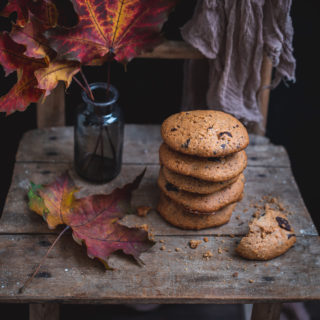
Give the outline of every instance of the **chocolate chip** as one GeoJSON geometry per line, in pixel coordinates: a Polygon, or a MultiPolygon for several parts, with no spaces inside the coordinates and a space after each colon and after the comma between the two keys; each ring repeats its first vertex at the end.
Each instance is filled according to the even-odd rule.
{"type": "Polygon", "coordinates": [[[226,145],[227,144],[222,144],[220,147],[223,149],[225,149],[226,145]]]}
{"type": "Polygon", "coordinates": [[[215,151],[213,151],[213,154],[216,155],[218,153],[215,151]]]}
{"type": "Polygon", "coordinates": [[[185,143],[180,146],[183,148],[188,148],[188,146],[190,142],[190,139],[191,138],[187,139],[185,143]]]}
{"type": "Polygon", "coordinates": [[[290,239],[292,237],[296,237],[296,235],[294,234],[288,234],[288,239],[290,239]]]}
{"type": "Polygon", "coordinates": [[[222,160],[220,158],[214,157],[210,157],[206,159],[209,161],[215,162],[219,162],[222,160]]]}
{"type": "Polygon", "coordinates": [[[172,132],[177,131],[177,128],[171,128],[170,132],[171,131],[172,132]]]}
{"type": "Polygon", "coordinates": [[[219,139],[224,135],[229,135],[227,136],[232,137],[232,134],[230,132],[226,131],[222,132],[221,131],[218,135],[219,139]]]}
{"type": "Polygon", "coordinates": [[[285,219],[281,217],[276,217],[276,221],[277,221],[279,226],[284,229],[288,231],[291,231],[291,226],[290,226],[288,221],[285,219]]]}
{"type": "Polygon", "coordinates": [[[179,190],[176,186],[168,182],[167,182],[165,186],[165,189],[166,187],[167,191],[171,191],[178,192],[179,190]]]}

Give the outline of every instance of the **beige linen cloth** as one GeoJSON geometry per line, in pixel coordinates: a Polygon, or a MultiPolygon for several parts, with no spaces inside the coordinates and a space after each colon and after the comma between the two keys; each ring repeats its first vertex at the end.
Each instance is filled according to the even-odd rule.
{"type": "Polygon", "coordinates": [[[182,110],[188,110],[206,107],[210,109],[222,110],[235,116],[247,124],[261,123],[262,117],[259,104],[260,74],[264,53],[270,58],[274,67],[274,73],[271,87],[274,88],[282,79],[295,81],[295,61],[292,48],[293,30],[290,14],[291,0],[198,0],[193,17],[181,29],[183,39],[201,52],[208,59],[192,60],[186,60],[184,67],[184,76],[182,110]]]}

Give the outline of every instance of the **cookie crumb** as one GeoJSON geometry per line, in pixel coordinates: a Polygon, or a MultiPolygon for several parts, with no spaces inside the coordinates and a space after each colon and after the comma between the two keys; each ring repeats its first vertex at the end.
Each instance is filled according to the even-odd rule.
{"type": "Polygon", "coordinates": [[[234,217],[238,220],[240,219],[240,215],[236,215],[238,216],[234,217]]]}
{"type": "Polygon", "coordinates": [[[146,217],[148,213],[149,213],[152,208],[149,206],[141,206],[137,208],[137,215],[141,217],[146,217]]]}
{"type": "Polygon", "coordinates": [[[233,234],[228,235],[232,238],[234,238],[236,236],[233,234]]]}
{"type": "Polygon", "coordinates": [[[146,231],[148,231],[148,227],[149,228],[147,224],[142,224],[144,225],[140,225],[139,228],[140,229],[146,231]]]}
{"type": "Polygon", "coordinates": [[[170,249],[168,249],[168,252],[172,252],[172,250],[170,249]]]}
{"type": "Polygon", "coordinates": [[[197,248],[199,244],[201,244],[202,241],[200,240],[190,240],[189,243],[190,248],[195,249],[197,248]]]}
{"type": "Polygon", "coordinates": [[[177,248],[179,247],[175,248],[176,253],[177,252],[180,252],[181,250],[181,248],[177,248]]]}
{"type": "Polygon", "coordinates": [[[206,258],[204,259],[209,260],[212,256],[213,258],[213,253],[210,251],[208,251],[203,254],[203,258],[206,258]]]}
{"type": "Polygon", "coordinates": [[[166,247],[164,245],[160,247],[160,251],[161,249],[162,251],[166,249],[166,247]]]}
{"type": "Polygon", "coordinates": [[[208,242],[209,241],[208,237],[204,237],[203,240],[204,242],[208,242]]]}
{"type": "Polygon", "coordinates": [[[250,279],[249,278],[249,283],[254,283],[254,280],[250,279]]]}
{"type": "Polygon", "coordinates": [[[218,248],[218,253],[221,254],[222,254],[222,249],[220,248],[218,248]]]}
{"type": "Polygon", "coordinates": [[[234,272],[232,276],[232,277],[237,278],[239,274],[237,273],[239,272],[234,272]]]}
{"type": "Polygon", "coordinates": [[[158,242],[163,243],[164,243],[166,242],[162,239],[158,242]]]}

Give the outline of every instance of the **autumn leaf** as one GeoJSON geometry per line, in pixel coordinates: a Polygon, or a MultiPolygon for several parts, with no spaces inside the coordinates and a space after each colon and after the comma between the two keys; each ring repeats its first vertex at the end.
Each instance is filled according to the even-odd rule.
{"type": "Polygon", "coordinates": [[[57,178],[54,182],[48,185],[44,186],[32,184],[31,188],[28,194],[29,198],[29,208],[42,216],[47,223],[50,230],[61,224],[71,227],[74,239],[78,244],[85,243],[86,245],[89,258],[97,258],[103,262],[108,269],[109,267],[107,261],[111,253],[120,250],[138,260],[141,253],[149,249],[154,243],[148,239],[148,233],[144,230],[137,228],[129,228],[120,224],[120,221],[125,215],[133,210],[130,205],[132,191],[138,187],[145,171],[132,182],[126,185],[122,188],[116,189],[108,195],[104,194],[93,195],[78,199],[74,195],[78,190],[70,176],[66,173],[57,178]]]}
{"type": "Polygon", "coordinates": [[[161,41],[159,34],[163,24],[167,18],[169,12],[174,6],[177,0],[133,0],[129,1],[121,0],[72,0],[75,10],[79,17],[79,21],[78,25],[72,28],[56,28],[46,34],[53,49],[64,59],[76,60],[86,64],[90,63],[93,59],[100,59],[106,56],[112,56],[116,60],[120,62],[128,62],[134,57],[140,54],[142,50],[147,50],[152,48],[161,41]]]}
{"type": "Polygon", "coordinates": [[[24,111],[32,102],[36,102],[44,95],[45,91],[38,88],[36,89],[37,81],[34,75],[34,70],[32,65],[31,65],[17,71],[18,81],[12,88],[8,93],[0,98],[0,112],[4,112],[8,115],[16,111],[24,111]]]}
{"type": "Polygon", "coordinates": [[[55,5],[49,0],[9,0],[8,3],[0,13],[1,16],[9,17],[13,12],[17,12],[17,16],[16,25],[23,27],[29,20],[29,16],[30,12],[33,13],[42,24],[48,27],[52,27],[56,26],[58,18],[58,13],[55,5]]]}
{"type": "Polygon", "coordinates": [[[47,68],[42,68],[35,71],[35,76],[37,79],[38,83],[37,87],[46,91],[45,96],[49,95],[53,89],[57,86],[59,81],[64,81],[66,88],[70,86],[73,76],[80,71],[80,63],[72,61],[52,61],[47,68]]]}
{"type": "Polygon", "coordinates": [[[46,38],[44,37],[44,33],[46,29],[41,21],[37,20],[31,13],[30,15],[30,20],[22,27],[15,25],[13,25],[10,33],[10,37],[17,43],[25,46],[26,48],[24,55],[30,57],[39,59],[44,58],[48,61],[52,59],[56,55],[53,49],[51,49],[46,38]]]}
{"type": "Polygon", "coordinates": [[[16,43],[11,39],[7,33],[0,33],[0,62],[4,69],[6,76],[15,71],[19,68],[25,65],[29,60],[24,54],[25,50],[24,46],[16,43]]]}

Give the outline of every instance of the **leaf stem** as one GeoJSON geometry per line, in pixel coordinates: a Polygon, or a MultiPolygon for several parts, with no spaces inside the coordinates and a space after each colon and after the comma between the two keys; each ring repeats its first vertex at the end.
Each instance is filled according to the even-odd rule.
{"type": "Polygon", "coordinates": [[[43,256],[41,260],[33,274],[31,276],[18,291],[19,294],[23,293],[24,290],[30,283],[37,274],[39,271],[44,261],[47,257],[55,245],[65,232],[69,229],[70,229],[70,226],[66,226],[60,233],[53,243],[52,244],[46,253],[45,256],[43,256]]]}
{"type": "Polygon", "coordinates": [[[86,85],[87,89],[89,92],[91,100],[93,101],[95,100],[91,89],[87,80],[84,73],[83,72],[81,67],[80,69],[80,73],[86,85]]]}
{"type": "Polygon", "coordinates": [[[88,96],[90,96],[90,93],[88,91],[78,79],[74,76],[73,75],[73,80],[81,87],[83,91],[85,91],[88,96]]]}
{"type": "Polygon", "coordinates": [[[111,67],[111,63],[112,62],[108,61],[107,66],[107,87],[106,94],[108,99],[109,90],[110,86],[110,79],[111,67]]]}

